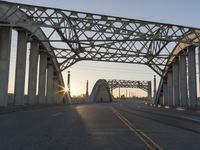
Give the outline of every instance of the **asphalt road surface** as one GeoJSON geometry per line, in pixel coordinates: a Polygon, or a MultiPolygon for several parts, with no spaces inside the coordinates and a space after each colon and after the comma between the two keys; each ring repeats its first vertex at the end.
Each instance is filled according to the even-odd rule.
{"type": "Polygon", "coordinates": [[[125,101],[123,102],[118,102],[98,104],[84,104],[63,106],[59,106],[22,111],[0,114],[0,150],[138,150],[149,149],[184,150],[200,150],[200,112],[199,112],[153,107],[144,104],[144,102],[133,101],[131,102],[125,101]]]}

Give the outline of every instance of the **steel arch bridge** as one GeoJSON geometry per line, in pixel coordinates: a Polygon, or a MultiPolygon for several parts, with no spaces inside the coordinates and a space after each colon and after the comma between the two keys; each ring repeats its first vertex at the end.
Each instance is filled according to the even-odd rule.
{"type": "Polygon", "coordinates": [[[107,81],[109,86],[111,90],[113,90],[117,88],[138,88],[144,90],[146,93],[148,90],[148,82],[150,81],[144,81],[128,80],[121,80],[111,79],[107,79],[109,80],[105,80],[107,81]]]}
{"type": "Polygon", "coordinates": [[[171,69],[171,67],[181,54],[188,55],[191,48],[200,46],[200,29],[196,28],[172,24],[161,23],[125,18],[110,16],[89,13],[45,7],[6,2],[1,0],[0,5],[0,26],[8,26],[16,29],[21,28],[26,29],[29,34],[27,42],[31,42],[36,39],[38,39],[44,50],[53,62],[59,77],[60,83],[64,84],[61,72],[79,61],[85,60],[94,61],[99,61],[125,63],[140,64],[146,65],[156,72],[161,78],[156,101],[159,102],[160,97],[164,95],[164,84],[168,77],[168,73],[171,69]]]}

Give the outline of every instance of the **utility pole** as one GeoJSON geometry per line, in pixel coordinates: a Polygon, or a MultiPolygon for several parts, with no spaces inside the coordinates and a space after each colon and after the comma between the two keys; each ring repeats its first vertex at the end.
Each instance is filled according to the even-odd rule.
{"type": "Polygon", "coordinates": [[[120,86],[119,89],[119,99],[121,94],[120,93],[120,86]]]}
{"type": "Polygon", "coordinates": [[[86,97],[90,96],[89,95],[88,88],[88,84],[89,84],[87,79],[86,86],[86,97]]]}
{"type": "Polygon", "coordinates": [[[71,96],[70,87],[70,71],[68,71],[68,76],[67,85],[69,96],[71,96]]]}
{"type": "Polygon", "coordinates": [[[153,92],[154,96],[153,94],[153,100],[155,100],[156,96],[156,75],[154,75],[154,94],[153,92]]]}

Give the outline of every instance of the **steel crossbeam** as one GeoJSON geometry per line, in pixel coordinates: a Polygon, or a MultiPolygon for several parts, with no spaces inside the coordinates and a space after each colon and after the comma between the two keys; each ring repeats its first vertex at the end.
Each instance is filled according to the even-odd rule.
{"type": "Polygon", "coordinates": [[[113,89],[111,90],[118,88],[138,88],[143,90],[147,92],[148,90],[148,81],[144,81],[128,80],[123,80],[109,79],[111,80],[107,80],[108,86],[109,84],[110,89],[113,89]]]}
{"type": "MultiPolygon", "coordinates": [[[[0,21],[1,25],[8,25],[16,27],[23,26],[32,26],[37,27],[35,31],[42,30],[48,39],[40,42],[48,42],[52,47],[54,54],[52,57],[56,57],[59,63],[61,72],[62,71],[79,61],[84,60],[113,62],[139,64],[143,64],[147,65],[162,77],[164,72],[164,68],[168,65],[168,61],[174,49],[178,47],[181,49],[181,45],[191,45],[200,46],[200,29],[177,25],[153,22],[140,20],[116,17],[89,13],[65,10],[61,9],[28,5],[0,1],[0,6],[8,10],[0,14],[0,21]],[[16,18],[17,22],[8,22],[9,18],[13,16],[14,14],[16,18]],[[16,12],[24,12],[24,15],[17,16],[16,12]]],[[[30,40],[34,33],[30,33],[30,40]]]]}

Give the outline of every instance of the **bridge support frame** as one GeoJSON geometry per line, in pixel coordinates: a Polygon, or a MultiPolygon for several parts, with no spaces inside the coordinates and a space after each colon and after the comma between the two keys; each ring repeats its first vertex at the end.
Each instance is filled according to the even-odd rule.
{"type": "Polygon", "coordinates": [[[28,92],[28,104],[37,104],[38,102],[36,100],[36,96],[37,80],[37,75],[38,63],[39,47],[39,42],[36,40],[35,40],[31,42],[30,54],[29,59],[30,63],[29,61],[29,75],[28,92]]]}
{"type": "Polygon", "coordinates": [[[195,51],[195,47],[190,47],[188,50],[188,77],[189,83],[188,81],[189,85],[189,108],[196,108],[197,106],[197,93],[196,78],[196,66],[195,51]]]}
{"type": "Polygon", "coordinates": [[[40,54],[40,60],[39,75],[39,83],[38,92],[39,104],[44,104],[46,103],[46,99],[45,94],[46,96],[45,92],[46,94],[46,77],[47,61],[47,54],[45,52],[41,51],[40,54]]]}
{"type": "Polygon", "coordinates": [[[9,70],[10,59],[11,43],[11,37],[12,29],[9,27],[5,27],[1,26],[0,29],[0,107],[3,106],[3,107],[7,106],[8,94],[9,70]]]}
{"type": "Polygon", "coordinates": [[[21,29],[19,29],[18,32],[17,50],[16,70],[15,81],[15,87],[14,91],[15,95],[14,99],[15,105],[24,105],[24,95],[25,81],[26,63],[27,45],[27,41],[26,43],[27,37],[27,32],[25,30],[21,29]]]}
{"type": "Polygon", "coordinates": [[[168,94],[168,92],[167,81],[164,81],[163,86],[163,94],[164,98],[163,103],[165,105],[169,105],[168,94]]]}
{"type": "Polygon", "coordinates": [[[168,91],[167,89],[168,93],[168,105],[172,106],[173,104],[173,74],[171,68],[167,74],[167,85],[168,91]]]}
{"type": "Polygon", "coordinates": [[[53,104],[54,102],[54,69],[52,64],[48,64],[47,67],[47,100],[46,98],[47,104],[53,104]]]}
{"type": "Polygon", "coordinates": [[[173,71],[173,105],[176,106],[180,106],[179,90],[179,60],[177,57],[174,62],[172,67],[173,71]]]}
{"type": "Polygon", "coordinates": [[[54,77],[54,100],[55,104],[60,104],[61,103],[60,92],[59,82],[57,78],[58,77],[54,77]]]}
{"type": "Polygon", "coordinates": [[[148,81],[148,100],[151,104],[152,102],[152,86],[151,81],[148,81]]]}
{"type": "Polygon", "coordinates": [[[186,107],[188,106],[188,102],[187,87],[187,75],[186,60],[186,55],[184,52],[181,56],[180,54],[180,58],[179,65],[180,63],[179,74],[180,90],[180,104],[182,107],[186,107]]]}

